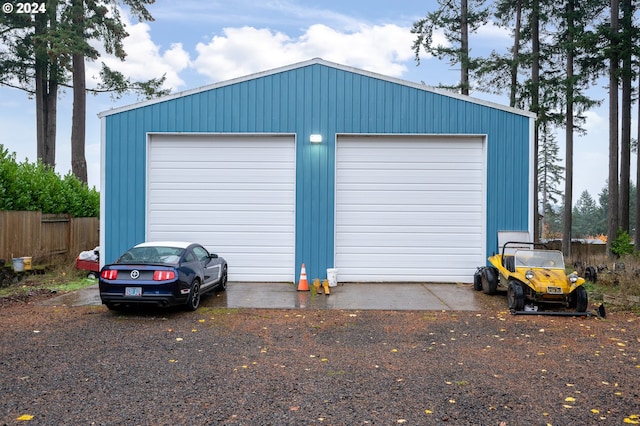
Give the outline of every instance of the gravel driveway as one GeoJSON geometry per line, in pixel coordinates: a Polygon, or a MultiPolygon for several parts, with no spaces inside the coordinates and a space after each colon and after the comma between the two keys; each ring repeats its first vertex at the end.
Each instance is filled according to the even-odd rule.
{"type": "Polygon", "coordinates": [[[524,316],[512,316],[503,309],[504,301],[493,298],[485,310],[469,312],[248,309],[213,308],[205,304],[196,312],[156,310],[114,313],[101,306],[65,307],[35,305],[32,301],[3,305],[0,309],[0,393],[0,424],[59,425],[365,425],[369,424],[546,425],[628,424],[640,421],[640,318],[634,314],[608,313],[607,319],[524,316]]]}

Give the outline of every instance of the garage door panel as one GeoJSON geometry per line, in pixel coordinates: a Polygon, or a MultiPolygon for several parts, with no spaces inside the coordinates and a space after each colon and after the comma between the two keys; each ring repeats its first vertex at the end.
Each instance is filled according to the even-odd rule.
{"type": "Polygon", "coordinates": [[[171,225],[175,220],[176,213],[179,213],[186,219],[193,221],[192,224],[203,227],[210,225],[218,225],[222,224],[216,221],[216,217],[221,214],[232,216],[225,223],[265,226],[267,225],[253,222],[262,219],[270,225],[283,225],[290,226],[291,220],[291,212],[284,210],[282,205],[278,205],[272,206],[262,205],[263,211],[248,212],[236,206],[232,209],[222,210],[212,213],[208,204],[201,205],[193,205],[181,206],[163,205],[165,206],[156,205],[155,225],[171,225]],[[268,207],[272,208],[270,211],[268,207]]]}
{"type": "Polygon", "coordinates": [[[246,205],[267,204],[272,204],[281,205],[288,202],[290,198],[290,190],[274,191],[264,190],[266,191],[246,190],[225,190],[213,189],[204,191],[183,191],[178,193],[158,190],[157,194],[166,200],[170,200],[175,203],[188,206],[196,200],[201,202],[195,204],[210,203],[214,202],[221,204],[226,202],[231,203],[238,204],[242,202],[246,205]]]}
{"type": "Polygon", "coordinates": [[[147,233],[149,240],[191,240],[199,242],[225,258],[229,264],[229,279],[233,281],[293,281],[295,274],[295,144],[293,136],[243,135],[152,135],[149,144],[148,164],[147,233]]]}
{"type": "Polygon", "coordinates": [[[440,227],[453,226],[458,227],[458,229],[467,229],[467,225],[473,222],[464,223],[464,221],[469,221],[475,218],[474,212],[455,212],[439,210],[433,212],[409,211],[401,212],[393,211],[367,212],[345,212],[341,215],[341,220],[336,227],[338,234],[345,231],[347,226],[349,228],[364,226],[386,227],[389,226],[436,226],[440,227]],[[442,214],[446,212],[446,217],[442,214]]]}
{"type": "Polygon", "coordinates": [[[211,169],[210,163],[208,168],[198,169],[194,168],[184,169],[165,169],[167,170],[158,169],[156,179],[153,184],[159,188],[176,188],[176,183],[173,179],[173,173],[179,173],[184,175],[184,180],[196,185],[206,183],[231,183],[247,185],[253,183],[286,184],[291,184],[290,180],[290,169],[283,169],[284,164],[277,168],[271,168],[267,170],[262,170],[260,173],[255,170],[255,165],[245,170],[237,167],[231,168],[217,166],[216,169],[211,169]],[[265,182],[265,177],[268,178],[265,182]]]}
{"type": "MultiPolygon", "coordinates": [[[[210,161],[215,161],[222,164],[235,165],[245,168],[252,164],[271,163],[264,165],[268,168],[274,168],[274,162],[279,163],[283,161],[278,152],[271,149],[271,145],[264,147],[257,147],[251,144],[245,144],[241,142],[230,142],[228,146],[224,146],[219,140],[217,147],[210,147],[202,146],[208,142],[200,142],[200,146],[186,147],[169,147],[161,152],[157,153],[153,158],[161,168],[163,163],[169,165],[177,158],[189,158],[189,165],[198,165],[205,168],[210,161]],[[240,159],[237,155],[238,150],[243,150],[243,155],[240,159]]],[[[179,137],[174,140],[178,143],[186,138],[179,137]]],[[[267,139],[264,144],[269,144],[267,139]]]]}
{"type": "Polygon", "coordinates": [[[475,199],[477,203],[481,202],[477,194],[470,191],[438,191],[434,190],[416,191],[384,191],[382,188],[378,191],[350,191],[345,195],[348,199],[350,204],[365,204],[371,202],[372,197],[380,198],[378,203],[385,205],[395,205],[404,204],[428,206],[445,204],[451,206],[458,205],[466,205],[475,199]],[[384,192],[384,197],[381,196],[380,192],[384,192]]]}
{"type": "MultiPolygon", "coordinates": [[[[379,255],[375,256],[378,266],[374,268],[381,271],[389,270],[389,267],[396,268],[402,268],[406,270],[422,271],[427,270],[437,271],[438,270],[453,270],[458,268],[452,267],[446,267],[446,265],[451,265],[450,256],[443,256],[433,255],[426,257],[420,254],[412,255],[404,254],[394,254],[379,255]]],[[[469,256],[461,255],[458,261],[463,262],[469,260],[469,256]]],[[[345,259],[354,262],[358,260],[354,257],[345,259]]]]}
{"type": "MultiPolygon", "coordinates": [[[[397,225],[393,224],[384,227],[384,232],[392,234],[407,232],[422,236],[429,236],[441,234],[446,235],[456,235],[456,233],[466,236],[472,235],[476,228],[471,226],[465,227],[457,226],[457,224],[439,226],[435,225],[429,226],[418,223],[414,225],[409,224],[397,225]]],[[[355,223],[351,226],[342,225],[336,228],[337,236],[341,238],[349,234],[350,230],[355,230],[357,235],[363,232],[370,232],[379,230],[377,227],[365,224],[358,225],[355,223]]]]}
{"type": "MultiPolygon", "coordinates": [[[[354,163],[351,170],[345,171],[341,171],[336,175],[340,184],[357,183],[378,183],[389,182],[393,183],[414,182],[421,180],[424,182],[461,183],[473,183],[478,182],[473,178],[480,178],[483,171],[467,167],[452,170],[450,164],[439,164],[432,168],[427,170],[420,170],[408,168],[394,169],[391,164],[385,164],[385,168],[378,169],[367,167],[354,163]]],[[[403,167],[399,163],[396,167],[403,167]]],[[[343,164],[346,166],[352,166],[349,164],[343,164]]]]}
{"type": "MultiPolygon", "coordinates": [[[[175,212],[182,212],[186,215],[192,215],[190,214],[200,215],[197,217],[207,217],[211,219],[209,203],[194,204],[162,203],[154,203],[158,216],[169,211],[172,215],[175,212]],[[199,212],[205,212],[204,216],[199,212]],[[188,205],[188,209],[184,208],[188,205]]],[[[266,204],[252,204],[252,206],[256,211],[262,214],[285,215],[290,215],[291,211],[283,208],[282,204],[266,204]]],[[[225,212],[246,213],[247,203],[243,204],[235,204],[219,205],[217,212],[225,212]]]]}
{"type": "Polygon", "coordinates": [[[452,191],[462,191],[475,192],[481,189],[481,185],[477,184],[476,181],[471,182],[460,179],[456,181],[447,179],[447,182],[435,183],[429,183],[427,178],[420,179],[425,183],[407,183],[410,179],[403,180],[394,175],[388,179],[383,180],[379,182],[372,182],[372,180],[367,180],[360,182],[356,182],[342,183],[336,186],[337,190],[341,192],[341,195],[349,191],[356,192],[363,192],[383,190],[384,191],[441,191],[445,190],[452,191]]]}
{"type": "Polygon", "coordinates": [[[335,240],[344,248],[349,247],[359,247],[358,243],[363,233],[368,235],[367,241],[374,245],[405,247],[459,247],[461,243],[473,243],[482,241],[481,234],[471,232],[472,230],[467,233],[442,232],[440,231],[427,233],[411,232],[411,227],[401,228],[396,228],[395,232],[374,232],[372,227],[364,227],[354,231],[339,233],[335,240]],[[399,234],[403,234],[401,238],[397,238],[399,234]]]}
{"type": "Polygon", "coordinates": [[[484,166],[483,138],[479,137],[446,138],[438,137],[349,136],[338,138],[336,154],[336,263],[341,281],[440,281],[449,282],[470,281],[477,265],[483,264],[484,166]]]}
{"type": "MultiPolygon", "coordinates": [[[[165,225],[154,225],[153,232],[167,234],[171,232],[193,234],[198,233],[202,236],[209,235],[218,243],[222,243],[229,245],[241,242],[246,245],[257,246],[266,244],[272,246],[276,243],[281,244],[281,240],[283,235],[290,231],[289,226],[272,226],[267,229],[263,227],[247,225],[240,225],[230,233],[228,230],[230,225],[218,225],[202,226],[198,225],[180,226],[179,231],[173,231],[176,227],[175,223],[165,225]]],[[[291,250],[287,248],[288,253],[291,250]]]]}
{"type": "Polygon", "coordinates": [[[478,159],[482,157],[472,148],[467,149],[457,148],[438,148],[434,146],[429,152],[424,151],[421,147],[415,147],[416,144],[422,142],[413,142],[413,149],[403,145],[394,148],[384,149],[376,148],[370,145],[370,148],[365,151],[358,153],[346,153],[340,158],[346,162],[363,162],[374,164],[395,164],[418,165],[445,163],[459,164],[467,162],[474,163],[478,159]]]}
{"type": "Polygon", "coordinates": [[[382,268],[378,269],[354,269],[353,272],[349,271],[344,273],[340,270],[339,275],[340,282],[425,282],[419,277],[428,276],[431,282],[446,283],[446,282],[459,283],[463,283],[468,282],[467,271],[460,272],[458,268],[434,270],[433,268],[425,268],[406,270],[395,268],[387,269],[382,268]],[[404,280],[398,279],[398,274],[404,272],[404,280]]]}
{"type": "MultiPolygon", "coordinates": [[[[397,206],[393,205],[382,205],[384,204],[375,205],[371,204],[367,205],[361,205],[341,204],[340,209],[336,212],[345,215],[349,213],[360,214],[364,214],[375,209],[379,210],[381,212],[397,212],[398,210],[397,206]]],[[[482,212],[482,206],[471,205],[465,207],[465,211],[460,211],[460,209],[452,210],[450,206],[440,205],[431,205],[429,209],[430,213],[437,212],[442,212],[448,214],[454,213],[458,215],[465,215],[469,214],[473,217],[482,212]]],[[[403,207],[403,211],[408,212],[419,212],[428,213],[424,211],[424,204],[416,204],[412,205],[406,204],[403,207]]]]}

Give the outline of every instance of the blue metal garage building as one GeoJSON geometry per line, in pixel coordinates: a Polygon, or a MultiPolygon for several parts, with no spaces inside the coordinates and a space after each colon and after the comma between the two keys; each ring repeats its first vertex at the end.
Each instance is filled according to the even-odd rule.
{"type": "Polygon", "coordinates": [[[326,277],[326,268],[338,268],[340,281],[391,281],[470,282],[475,271],[497,247],[497,231],[533,231],[533,114],[318,59],[308,61],[101,113],[102,130],[101,225],[102,262],[111,262],[128,247],[146,240],[196,240],[229,260],[231,281],[297,281],[302,262],[306,264],[309,278],[326,277]]]}

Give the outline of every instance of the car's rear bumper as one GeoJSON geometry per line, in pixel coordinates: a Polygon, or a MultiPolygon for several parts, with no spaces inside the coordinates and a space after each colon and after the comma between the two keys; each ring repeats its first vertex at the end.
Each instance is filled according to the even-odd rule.
{"type": "Polygon", "coordinates": [[[173,295],[144,295],[140,297],[135,297],[125,296],[121,293],[100,292],[100,297],[103,304],[108,305],[148,305],[164,307],[186,304],[188,297],[188,295],[177,297],[173,295]]]}

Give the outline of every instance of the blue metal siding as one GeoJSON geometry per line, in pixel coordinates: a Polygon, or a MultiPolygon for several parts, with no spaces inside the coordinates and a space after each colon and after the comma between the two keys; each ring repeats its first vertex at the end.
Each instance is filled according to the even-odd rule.
{"type": "Polygon", "coordinates": [[[311,64],[151,104],[106,116],[105,165],[105,261],[112,261],[122,250],[145,239],[146,133],[151,132],[210,132],[293,133],[297,134],[296,173],[296,270],[305,261],[309,277],[323,277],[328,267],[333,267],[334,231],[335,144],[336,134],[349,133],[432,134],[487,134],[487,255],[497,249],[497,230],[529,230],[529,117],[390,81],[321,64],[311,64]],[[310,144],[309,137],[314,132],[323,136],[323,144],[310,144]]]}

